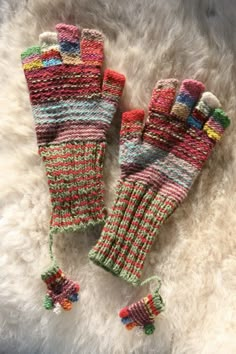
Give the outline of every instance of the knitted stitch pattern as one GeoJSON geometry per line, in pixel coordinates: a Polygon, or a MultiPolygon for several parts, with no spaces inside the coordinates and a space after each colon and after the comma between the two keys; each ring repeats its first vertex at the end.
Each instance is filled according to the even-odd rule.
{"type": "Polygon", "coordinates": [[[109,70],[105,71],[103,86],[101,90],[101,68],[103,61],[103,39],[101,34],[93,30],[83,30],[82,35],[77,27],[60,24],[56,26],[58,33],[58,39],[55,33],[44,33],[41,37],[41,47],[28,48],[22,55],[23,66],[29,89],[35,123],[39,152],[45,164],[51,196],[52,206],[51,232],[55,232],[68,230],[73,231],[86,227],[89,223],[94,224],[104,221],[105,211],[103,199],[104,191],[102,179],[102,172],[105,144],[105,136],[117,107],[124,83],[124,76],[109,70]]]}
{"type": "MultiPolygon", "coordinates": [[[[110,70],[105,71],[103,83],[101,88],[101,69],[103,62],[103,37],[98,31],[85,29],[82,31],[75,26],[62,24],[56,26],[57,33],[43,33],[40,37],[41,45],[29,48],[22,53],[22,63],[30,95],[39,150],[46,169],[51,198],[52,208],[50,227],[50,246],[51,258],[55,261],[52,251],[52,235],[58,232],[79,230],[88,226],[103,223],[106,215],[104,204],[103,167],[104,154],[106,143],[106,134],[117,107],[123,88],[125,80],[124,76],[110,70]]],[[[55,289],[54,279],[61,284],[61,289],[65,289],[62,273],[54,262],[52,268],[42,276],[44,281],[50,279],[51,288],[55,289]]],[[[57,301],[54,296],[53,304],[57,301]]],[[[46,304],[47,309],[52,307],[46,304]]],[[[57,291],[57,295],[63,290],[57,291]]]]}
{"type": "Polygon", "coordinates": [[[138,110],[124,113],[122,121],[120,148],[121,178],[117,185],[116,196],[112,211],[107,220],[100,238],[89,254],[90,260],[116,275],[135,285],[139,284],[141,274],[147,254],[150,250],[160,227],[186,196],[189,190],[204,164],[217,141],[221,139],[225,129],[230,123],[229,119],[219,107],[219,102],[214,95],[208,92],[203,93],[204,85],[200,82],[192,80],[184,80],[176,97],[178,81],[173,79],[159,81],[154,89],[149,108],[149,117],[144,129],[144,111],[138,110]]]}

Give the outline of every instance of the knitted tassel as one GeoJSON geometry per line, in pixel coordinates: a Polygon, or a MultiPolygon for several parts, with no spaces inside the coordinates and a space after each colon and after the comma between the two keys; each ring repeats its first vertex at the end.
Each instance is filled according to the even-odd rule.
{"type": "Polygon", "coordinates": [[[159,295],[159,290],[161,286],[161,281],[157,277],[153,277],[148,279],[140,285],[143,285],[152,279],[157,278],[159,283],[158,287],[154,292],[150,294],[138,301],[120,310],[119,315],[123,324],[125,325],[126,329],[130,330],[136,327],[142,328],[145,334],[149,335],[153,333],[155,329],[154,321],[155,323],[155,317],[159,315],[160,312],[164,311],[165,306],[162,298],[160,294],[159,295]]]}

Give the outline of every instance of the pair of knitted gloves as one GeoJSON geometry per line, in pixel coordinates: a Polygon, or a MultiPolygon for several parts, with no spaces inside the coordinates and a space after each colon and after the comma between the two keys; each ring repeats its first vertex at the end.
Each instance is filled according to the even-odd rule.
{"type": "MultiPolygon", "coordinates": [[[[178,89],[178,81],[174,79],[159,80],[154,88],[149,108],[148,118],[145,123],[143,110],[133,110],[123,114],[120,138],[120,156],[121,176],[116,189],[116,196],[111,213],[107,218],[104,202],[103,167],[107,131],[118,106],[125,82],[124,76],[111,70],[105,70],[102,83],[103,46],[103,37],[98,31],[85,29],[81,31],[77,26],[57,24],[56,33],[48,32],[40,35],[40,45],[29,48],[22,53],[22,62],[30,95],[39,150],[46,169],[52,205],[49,242],[52,265],[41,277],[48,287],[44,303],[45,309],[54,309],[57,313],[61,308],[68,310],[72,308],[72,303],[78,300],[79,285],[66,277],[58,266],[52,251],[53,234],[84,229],[90,225],[105,224],[100,238],[89,254],[89,258],[96,264],[134,285],[138,285],[146,257],[162,224],[173,212],[185,197],[215,145],[221,138],[230,121],[224,112],[219,108],[220,103],[212,93],[204,92],[205,88],[202,83],[194,80],[184,80],[178,89]]],[[[138,326],[142,326],[147,334],[152,333],[154,329],[154,317],[163,310],[164,306],[158,287],[156,291],[137,302],[121,310],[120,317],[128,329],[138,326]]]]}

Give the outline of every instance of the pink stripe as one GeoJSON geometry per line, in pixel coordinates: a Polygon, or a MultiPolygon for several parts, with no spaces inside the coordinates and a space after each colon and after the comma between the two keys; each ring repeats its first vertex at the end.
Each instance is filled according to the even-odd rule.
{"type": "Polygon", "coordinates": [[[221,134],[225,133],[224,132],[224,129],[221,124],[217,122],[214,118],[211,117],[206,124],[208,126],[211,128],[212,128],[217,132],[221,134]]]}
{"type": "Polygon", "coordinates": [[[45,124],[36,126],[36,131],[39,145],[40,144],[55,143],[64,141],[73,140],[79,140],[80,138],[99,139],[104,137],[105,133],[109,126],[107,123],[99,122],[95,122],[92,124],[85,124],[80,122],[72,121],[68,121],[61,124],[45,124]]]}
{"type": "Polygon", "coordinates": [[[29,56],[31,57],[27,57],[24,59],[22,61],[23,64],[26,64],[39,59],[40,60],[41,60],[41,56],[37,54],[33,55],[29,56]]]}
{"type": "Polygon", "coordinates": [[[58,143],[71,141],[85,139],[85,138],[91,140],[99,140],[104,139],[104,132],[95,130],[87,133],[75,132],[60,134],[62,135],[55,137],[57,138],[50,137],[52,138],[42,138],[39,143],[40,145],[44,144],[48,144],[48,143],[52,144],[56,144],[58,143]]]}
{"type": "MultiPolygon", "coordinates": [[[[128,176],[128,179],[135,181],[139,181],[154,187],[155,188],[165,196],[170,196],[174,198],[178,201],[180,201],[185,197],[187,193],[187,189],[171,180],[167,179],[169,178],[159,171],[157,171],[151,167],[147,168],[143,171],[137,172],[132,176],[133,175],[128,176]]],[[[121,176],[124,178],[124,175],[121,176]]]]}

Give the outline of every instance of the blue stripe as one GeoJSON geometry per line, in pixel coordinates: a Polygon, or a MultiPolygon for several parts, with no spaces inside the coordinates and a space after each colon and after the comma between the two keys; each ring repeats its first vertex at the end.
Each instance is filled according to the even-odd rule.
{"type": "Polygon", "coordinates": [[[43,59],[43,63],[44,67],[48,67],[56,65],[61,65],[62,63],[63,62],[59,59],[57,58],[50,58],[52,59],[44,60],[43,59]]]}
{"type": "Polygon", "coordinates": [[[125,317],[121,319],[121,322],[124,324],[128,324],[134,322],[132,318],[130,317],[125,317]]]}
{"type": "Polygon", "coordinates": [[[176,101],[177,102],[185,105],[191,109],[194,105],[196,101],[196,99],[185,93],[181,93],[177,96],[176,101]]]}
{"type": "Polygon", "coordinates": [[[189,116],[187,120],[187,122],[189,125],[199,129],[202,129],[203,125],[202,123],[192,116],[189,116]]]}
{"type": "Polygon", "coordinates": [[[62,123],[66,121],[78,121],[78,120],[86,122],[100,121],[106,123],[110,123],[113,117],[116,110],[115,106],[101,99],[100,100],[92,101],[91,102],[83,100],[79,101],[59,101],[61,102],[33,106],[33,113],[37,124],[54,123],[62,123]]]}
{"type": "Polygon", "coordinates": [[[60,43],[60,47],[61,51],[62,52],[70,54],[75,53],[75,54],[79,54],[80,50],[80,46],[78,42],[74,43],[74,42],[65,41],[61,41],[60,43]]]}
{"type": "Polygon", "coordinates": [[[193,179],[196,175],[198,171],[194,166],[170,153],[163,150],[157,147],[152,146],[147,143],[143,143],[141,146],[138,142],[128,142],[121,146],[120,163],[124,168],[130,164],[137,166],[137,172],[146,169],[149,165],[153,165],[156,171],[166,176],[170,180],[184,187],[185,188],[189,188],[192,184],[193,179]]]}
{"type": "Polygon", "coordinates": [[[157,160],[158,159],[159,161],[164,160],[169,153],[159,148],[149,144],[145,142],[141,145],[140,146],[139,142],[129,141],[131,142],[125,142],[121,148],[120,159],[120,163],[132,163],[137,164],[140,166],[146,167],[146,166],[151,164],[157,160]]]}

